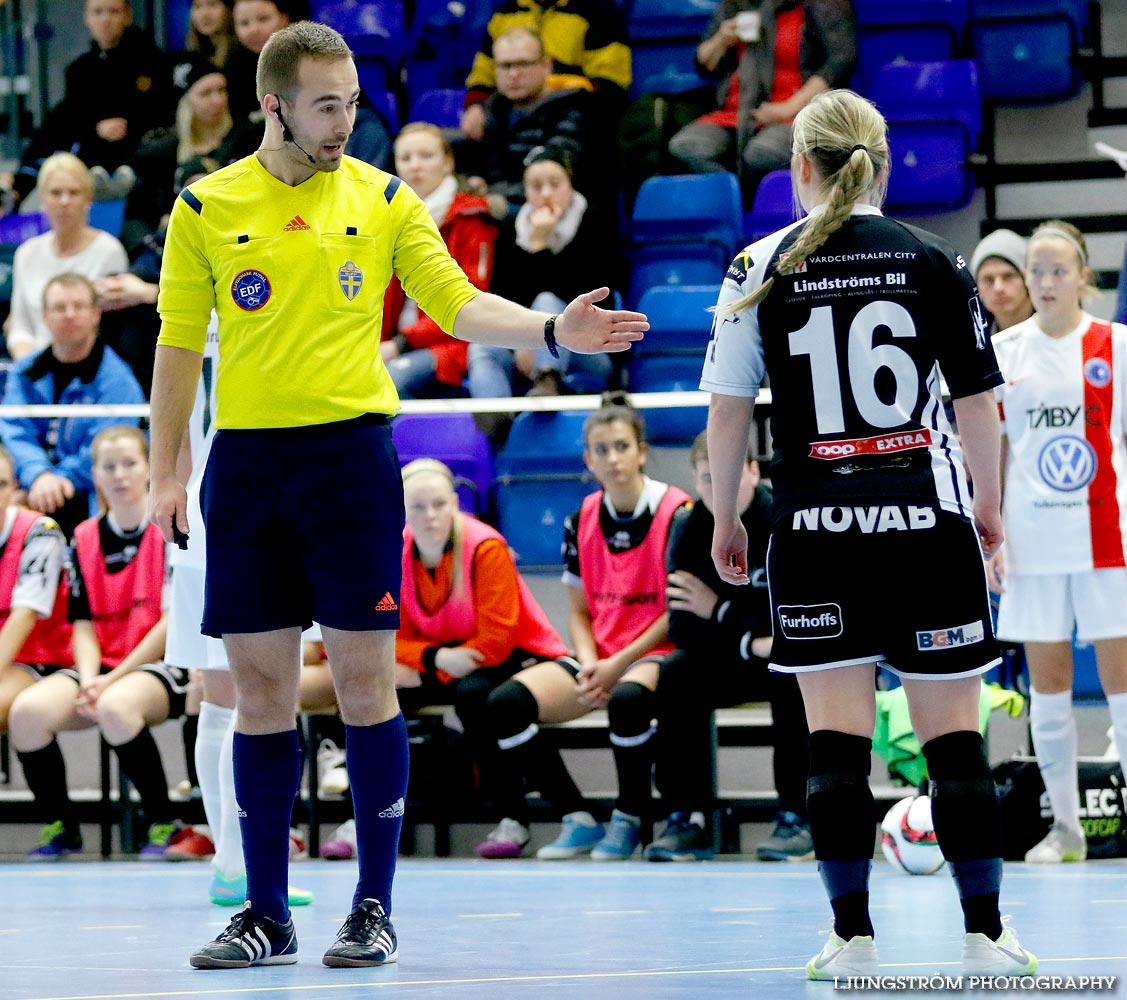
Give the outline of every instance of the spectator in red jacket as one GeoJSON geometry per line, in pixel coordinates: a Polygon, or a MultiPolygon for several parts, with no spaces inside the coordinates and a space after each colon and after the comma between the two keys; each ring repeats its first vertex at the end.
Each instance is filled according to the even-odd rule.
{"type": "MultiPolygon", "coordinates": [[[[477,288],[488,292],[491,282],[497,227],[491,216],[486,198],[460,191],[451,145],[438,127],[423,123],[407,124],[394,143],[396,171],[424,201],[451,254],[477,288]]],[[[462,383],[467,371],[467,343],[446,335],[393,276],[385,297],[382,354],[399,393],[402,398],[439,397],[462,394],[462,383]]]]}

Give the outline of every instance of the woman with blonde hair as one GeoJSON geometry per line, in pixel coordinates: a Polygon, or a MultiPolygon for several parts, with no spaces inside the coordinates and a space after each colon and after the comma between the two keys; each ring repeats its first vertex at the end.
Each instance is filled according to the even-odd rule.
{"type": "Polygon", "coordinates": [[[185,41],[185,50],[192,52],[197,52],[209,59],[217,68],[224,68],[230,51],[237,43],[233,22],[233,0],[192,0],[190,7],[189,24],[185,41]]]}
{"type": "Polygon", "coordinates": [[[482,729],[486,701],[491,692],[528,665],[567,654],[566,647],[516,569],[506,541],[497,531],[459,510],[452,472],[446,465],[430,458],[409,462],[403,470],[406,523],[404,531],[402,590],[398,598],[402,623],[396,637],[397,683],[400,705],[407,716],[430,704],[454,704],[471,754],[479,769],[482,796],[491,798],[492,761],[498,750],[482,729]]]}
{"type": "Polygon", "coordinates": [[[138,791],[149,826],[142,857],[161,858],[168,846],[194,833],[178,822],[176,810],[169,800],[166,775],[150,728],[185,713],[189,670],[163,663],[168,617],[162,603],[166,552],[160,530],[147,519],[149,461],[146,437],[137,427],[116,425],[99,432],[92,445],[94,479],[103,513],[77,525],[68,618],[73,624],[74,668],[58,670],[16,697],[9,718],[10,736],[37,804],[51,821],[27,858],[34,861],[56,859],[82,849],[81,833],[67,792],[66,771],[56,734],[97,726],[118,757],[119,766],[138,791]]]}
{"type": "Polygon", "coordinates": [[[507,543],[497,531],[459,510],[452,473],[446,465],[434,459],[417,459],[403,468],[406,521],[403,554],[403,585],[400,597],[401,626],[397,635],[397,684],[405,711],[452,700],[472,743],[479,744],[478,729],[487,694],[526,665],[566,654],[566,647],[517,571],[507,543]]]}
{"type": "Polygon", "coordinates": [[[869,911],[874,805],[868,782],[875,719],[874,668],[881,665],[900,675],[932,780],[935,830],[959,891],[964,917],[963,972],[970,975],[1029,974],[1038,964],[1000,917],[998,903],[1002,872],[1000,815],[978,721],[980,675],[1001,659],[992,630],[983,559],[1001,545],[998,418],[992,390],[1001,383],[976,288],[962,257],[935,236],[881,215],[890,162],[886,123],[872,104],[847,90],[819,94],[795,118],[791,172],[796,198],[809,215],[741,251],[729,268],[719,298],[700,387],[713,393],[707,431],[714,491],[713,561],[725,582],[747,585],[747,536],[738,516],[737,497],[756,395],[769,375],[775,448],[773,524],[767,566],[774,621],[770,668],[797,674],[811,731],[807,808],[816,854],[835,920],[828,942],[805,968],[811,980],[877,973],[877,957],[869,911]],[[957,440],[944,414],[941,374],[949,389],[962,437],[957,440]],[[964,456],[974,482],[973,501],[963,464],[964,456]]]}
{"type": "Polygon", "coordinates": [[[89,212],[93,201],[94,181],[87,166],[72,153],[58,153],[45,159],[39,171],[36,189],[49,222],[49,231],[26,240],[16,251],[13,262],[11,311],[5,326],[8,350],[14,360],[47,347],[52,339],[43,314],[43,294],[49,279],[65,272],[75,272],[93,280],[128,271],[128,258],[122,244],[110,234],[89,225],[89,212]]]}
{"type": "Polygon", "coordinates": [[[1127,434],[1120,388],[1127,379],[1127,327],[1095,319],[1082,304],[1093,292],[1087,245],[1081,232],[1069,222],[1054,220],[1041,224],[1029,239],[1024,272],[1035,313],[993,339],[1005,382],[997,391],[1003,422],[1006,545],[991,561],[991,581],[1001,592],[997,632],[1001,638],[1023,643],[1030,674],[1030,731],[1054,818],[1051,830],[1024,858],[1033,864],[1084,861],[1088,851],[1079,808],[1076,722],[1072,710],[1073,667],[1072,636],[1092,643],[1120,754],[1127,751],[1127,434]]]}

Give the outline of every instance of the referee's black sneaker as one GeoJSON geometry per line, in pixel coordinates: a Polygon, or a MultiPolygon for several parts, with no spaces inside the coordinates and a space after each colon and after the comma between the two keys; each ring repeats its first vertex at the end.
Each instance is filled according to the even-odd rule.
{"type": "Polygon", "coordinates": [[[189,964],[198,969],[228,969],[262,965],[283,965],[296,964],[298,960],[297,940],[292,918],[283,923],[252,912],[248,901],[216,939],[205,945],[191,956],[189,964]]]}
{"type": "Polygon", "coordinates": [[[330,967],[365,967],[394,963],[398,960],[396,932],[381,902],[367,897],[356,907],[345,921],[333,943],[323,957],[323,965],[330,967]]]}

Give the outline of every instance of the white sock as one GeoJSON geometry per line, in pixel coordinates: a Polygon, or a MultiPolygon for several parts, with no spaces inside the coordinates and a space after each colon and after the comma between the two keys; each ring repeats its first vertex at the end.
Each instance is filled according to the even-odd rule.
{"type": "Polygon", "coordinates": [[[233,737],[235,732],[236,712],[232,711],[229,723],[222,740],[220,756],[219,777],[220,794],[223,806],[221,824],[218,830],[217,849],[214,865],[225,878],[232,878],[246,874],[238,806],[236,798],[233,765],[233,737]]]}
{"type": "Polygon", "coordinates": [[[1127,693],[1108,694],[1106,697],[1112,722],[1115,746],[1119,753],[1118,760],[1127,762],[1127,693]]]}
{"type": "Polygon", "coordinates": [[[219,783],[219,764],[222,739],[234,714],[233,710],[204,701],[200,707],[197,737],[195,745],[195,760],[207,823],[212,831],[219,831],[221,823],[222,808],[219,783]]]}
{"type": "Polygon", "coordinates": [[[1076,832],[1081,832],[1079,813],[1077,729],[1072,709],[1072,691],[1049,694],[1031,690],[1030,717],[1034,748],[1052,810],[1055,823],[1076,832]]]}

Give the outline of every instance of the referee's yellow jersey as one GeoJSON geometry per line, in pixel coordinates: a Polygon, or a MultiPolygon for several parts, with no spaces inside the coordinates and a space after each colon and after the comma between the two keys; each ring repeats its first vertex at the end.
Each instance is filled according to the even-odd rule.
{"type": "Polygon", "coordinates": [[[318,172],[295,188],[273,177],[253,154],[194,183],[180,195],[173,208],[163,258],[158,305],[162,326],[158,343],[203,352],[211,309],[217,309],[222,347],[217,379],[217,428],[222,429],[287,427],[331,423],[369,413],[395,413],[399,399],[379,353],[384,293],[394,271],[424,311],[449,333],[459,309],[479,293],[449,254],[425,206],[409,186],[393,176],[348,156],[336,172],[318,172]]]}

